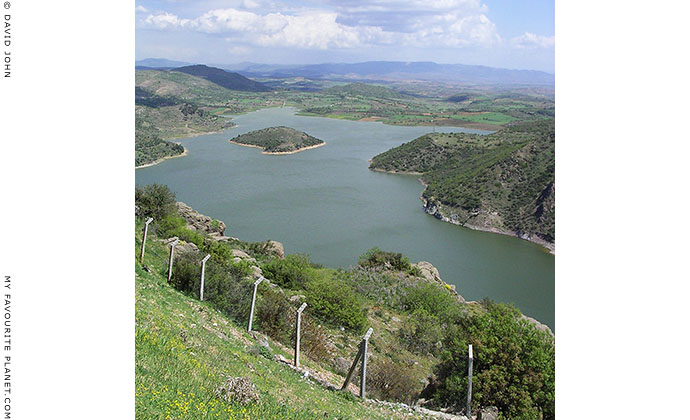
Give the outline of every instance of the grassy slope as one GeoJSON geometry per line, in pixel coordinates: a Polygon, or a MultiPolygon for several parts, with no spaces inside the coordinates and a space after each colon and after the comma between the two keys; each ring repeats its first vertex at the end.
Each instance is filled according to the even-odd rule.
{"type": "MultiPolygon", "coordinates": [[[[191,299],[167,285],[165,273],[167,250],[164,245],[150,236],[144,262],[153,272],[148,274],[135,262],[136,285],[136,419],[322,419],[326,418],[349,419],[380,419],[425,418],[420,415],[400,412],[376,405],[362,402],[344,393],[329,391],[303,377],[286,366],[247,351],[254,341],[243,329],[205,303],[191,299]],[[261,397],[260,403],[244,406],[228,403],[214,396],[214,391],[229,376],[247,376],[255,384],[261,397]]],[[[304,364],[311,369],[316,365],[311,361],[305,359],[304,364]]],[[[285,353],[277,343],[271,342],[273,348],[285,353]]],[[[136,239],[136,250],[140,248],[140,239],[136,239]]],[[[142,230],[138,223],[137,232],[142,230]]]]}
{"type": "Polygon", "coordinates": [[[210,67],[203,65],[193,65],[174,69],[174,71],[188,74],[199,77],[231,90],[235,90],[255,92],[263,92],[270,91],[270,88],[260,83],[233,72],[229,72],[218,68],[210,67]]]}
{"type": "Polygon", "coordinates": [[[184,101],[196,103],[202,103],[206,105],[223,105],[232,95],[233,92],[207,80],[184,73],[171,71],[143,70],[137,70],[135,73],[135,85],[141,89],[151,93],[163,97],[173,97],[184,101]]]}
{"type": "Polygon", "coordinates": [[[143,121],[136,119],[135,122],[135,166],[145,165],[167,157],[181,155],[184,151],[184,147],[178,144],[165,141],[161,139],[159,130],[152,127],[147,127],[143,121]]]}
{"type": "Polygon", "coordinates": [[[308,147],[323,144],[323,141],[300,131],[287,127],[280,126],[278,127],[271,127],[246,133],[231,139],[231,141],[243,144],[262,147],[265,152],[273,153],[276,152],[287,152],[296,151],[308,147]]]}
{"type": "Polygon", "coordinates": [[[485,136],[462,134],[429,134],[374,157],[370,166],[374,169],[399,172],[424,172],[423,180],[428,186],[423,194],[424,198],[447,206],[446,211],[457,214],[461,222],[480,227],[537,235],[549,243],[555,241],[554,164],[554,120],[547,120],[516,124],[493,134],[485,136]]]}
{"type": "Polygon", "coordinates": [[[214,115],[206,111],[201,110],[193,113],[183,114],[180,109],[179,105],[154,108],[143,106],[137,106],[135,109],[135,117],[143,127],[155,127],[162,139],[169,140],[213,132],[221,131],[234,125],[228,119],[214,115]]]}

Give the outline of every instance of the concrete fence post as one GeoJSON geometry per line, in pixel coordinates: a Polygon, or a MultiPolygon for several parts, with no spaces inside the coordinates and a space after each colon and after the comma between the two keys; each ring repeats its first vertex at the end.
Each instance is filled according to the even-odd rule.
{"type": "Polygon", "coordinates": [[[469,344],[468,349],[468,380],[467,403],[467,410],[466,414],[468,418],[471,418],[471,403],[472,381],[473,359],[473,353],[472,344],[469,344]]]}
{"type": "Polygon", "coordinates": [[[365,399],[366,380],[367,358],[367,353],[368,341],[374,329],[369,328],[362,341],[362,366],[360,386],[360,398],[365,399]]]}
{"type": "Polygon", "coordinates": [[[169,243],[170,249],[169,265],[168,276],[168,283],[170,282],[172,274],[173,263],[174,257],[174,249],[177,244],[178,244],[179,240],[175,238],[175,240],[169,243]]]}
{"type": "Polygon", "coordinates": [[[248,332],[251,332],[252,330],[253,315],[255,306],[255,302],[256,298],[258,285],[259,285],[264,278],[260,277],[254,284],[250,311],[248,325],[248,332]]]}
{"type": "Polygon", "coordinates": [[[294,361],[294,366],[297,367],[299,366],[300,340],[301,326],[301,314],[303,310],[307,307],[307,303],[305,301],[300,307],[297,311],[296,324],[296,338],[295,342],[294,361]]]}
{"type": "Polygon", "coordinates": [[[362,342],[360,343],[359,350],[351,366],[341,390],[345,390],[351,380],[357,365],[361,357],[363,359],[362,368],[362,376],[360,384],[360,397],[365,399],[366,371],[366,357],[367,347],[368,341],[373,331],[373,328],[369,328],[363,338],[362,342]]]}
{"type": "Polygon", "coordinates": [[[140,263],[144,264],[143,263],[144,254],[145,250],[145,246],[147,237],[147,233],[149,224],[153,221],[153,220],[154,219],[149,217],[146,221],[145,224],[144,234],[143,236],[141,249],[140,258],[140,263]]]}
{"type": "Polygon", "coordinates": [[[204,297],[204,284],[205,268],[205,264],[207,260],[211,257],[208,253],[207,256],[203,258],[201,262],[202,264],[201,269],[200,290],[200,301],[204,300],[203,295],[204,297]]]}

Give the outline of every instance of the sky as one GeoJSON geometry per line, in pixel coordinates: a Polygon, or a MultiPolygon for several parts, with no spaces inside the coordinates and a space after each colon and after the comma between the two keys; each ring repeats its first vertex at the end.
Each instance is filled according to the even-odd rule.
{"type": "Polygon", "coordinates": [[[326,0],[322,1],[248,0],[137,0],[135,8],[136,28],[136,59],[159,58],[206,64],[232,64],[246,62],[274,64],[350,63],[376,60],[397,61],[433,61],[439,63],[472,64],[515,69],[527,69],[554,72],[555,31],[554,26],[554,0],[326,0]]]}

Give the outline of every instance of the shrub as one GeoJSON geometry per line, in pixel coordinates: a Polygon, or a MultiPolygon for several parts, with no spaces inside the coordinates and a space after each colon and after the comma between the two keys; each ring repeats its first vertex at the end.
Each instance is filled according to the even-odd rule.
{"type": "Polygon", "coordinates": [[[411,266],[407,271],[408,274],[415,277],[422,277],[422,272],[420,268],[416,266],[411,266]]]}
{"type": "Polygon", "coordinates": [[[263,273],[266,278],[279,285],[294,290],[303,289],[308,282],[315,278],[314,270],[308,256],[296,254],[292,254],[283,259],[275,259],[264,265],[262,268],[263,273]]]}
{"type": "Polygon", "coordinates": [[[301,351],[303,351],[306,356],[315,361],[322,362],[331,359],[331,345],[327,334],[321,326],[307,313],[303,313],[301,323],[301,351]]]}
{"type": "Polygon", "coordinates": [[[547,332],[537,330],[534,326],[521,319],[519,311],[507,304],[497,304],[486,300],[481,304],[485,310],[477,315],[463,317],[459,323],[450,327],[445,340],[442,360],[437,369],[438,383],[434,398],[441,404],[455,404],[465,398],[467,387],[467,346],[472,343],[474,353],[472,394],[477,406],[496,406],[505,417],[513,419],[555,419],[554,407],[555,349],[553,339],[547,332]]]}
{"type": "MultiPolygon", "coordinates": [[[[240,323],[247,322],[251,301],[252,283],[244,278],[246,270],[241,264],[236,264],[211,258],[206,264],[205,273],[204,300],[210,302],[215,307],[240,323]]],[[[171,283],[177,289],[196,298],[199,298],[200,284],[200,254],[183,254],[175,259],[171,283]]]]}
{"type": "Polygon", "coordinates": [[[177,236],[181,240],[186,242],[195,244],[199,249],[204,249],[206,241],[204,234],[194,230],[188,229],[186,227],[182,227],[174,230],[167,236],[177,236]]]}
{"type": "Polygon", "coordinates": [[[378,399],[401,402],[411,404],[417,400],[420,391],[422,387],[412,369],[403,364],[397,363],[388,358],[372,359],[367,376],[367,386],[371,393],[378,399]]]}
{"type": "Polygon", "coordinates": [[[152,217],[158,222],[167,216],[176,213],[176,201],[175,194],[165,185],[157,184],[153,183],[142,187],[136,187],[135,192],[135,203],[138,208],[139,217],[152,217]]]}
{"type": "Polygon", "coordinates": [[[379,305],[385,305],[395,308],[402,308],[400,301],[406,289],[419,283],[420,279],[411,278],[394,272],[371,269],[366,269],[358,267],[351,270],[336,270],[334,276],[342,280],[352,287],[356,292],[379,305]]]}
{"type": "Polygon", "coordinates": [[[200,261],[197,255],[191,254],[183,254],[175,257],[171,282],[172,286],[178,290],[187,293],[193,292],[195,284],[201,281],[196,279],[200,277],[200,261]]]}
{"type": "Polygon", "coordinates": [[[258,330],[274,339],[275,340],[289,345],[291,337],[291,333],[294,328],[294,323],[291,319],[295,310],[285,296],[269,288],[263,288],[262,292],[256,308],[256,319],[258,322],[258,330]]]}
{"type": "Polygon", "coordinates": [[[169,214],[160,219],[155,222],[157,232],[159,236],[164,237],[179,236],[183,229],[185,229],[186,224],[185,219],[179,216],[173,214],[169,214]]]}
{"type": "Polygon", "coordinates": [[[423,309],[418,309],[412,313],[408,320],[399,331],[399,335],[401,342],[405,344],[409,350],[415,353],[424,355],[428,353],[435,354],[438,350],[443,337],[443,331],[441,323],[437,317],[428,313],[423,309]]]}
{"type": "Polygon", "coordinates": [[[341,326],[350,330],[358,332],[363,330],[367,323],[366,312],[363,303],[362,298],[358,295],[345,283],[336,279],[332,279],[318,278],[307,283],[306,288],[306,299],[310,308],[310,312],[325,322],[337,326],[341,326]]]}
{"type": "Polygon", "coordinates": [[[260,242],[246,242],[240,241],[243,249],[244,249],[251,255],[256,258],[261,256],[266,257],[274,257],[278,255],[276,255],[270,240],[260,242]]]}
{"type": "Polygon", "coordinates": [[[407,271],[411,269],[411,265],[408,258],[400,253],[387,252],[382,250],[375,246],[360,257],[358,262],[361,267],[366,268],[375,268],[394,269],[400,271],[407,271]]]}
{"type": "Polygon", "coordinates": [[[438,285],[429,283],[419,283],[418,285],[406,289],[402,298],[402,303],[403,309],[411,313],[420,310],[437,317],[443,323],[449,323],[454,321],[460,316],[461,308],[456,298],[446,289],[438,285]]]}
{"type": "MultiPolygon", "coordinates": [[[[251,303],[252,287],[252,282],[248,280],[243,276],[238,275],[238,271],[237,265],[230,262],[217,262],[212,258],[206,264],[205,284],[204,299],[213,303],[215,307],[229,315],[237,321],[243,323],[247,321],[251,303]]],[[[195,285],[198,291],[199,280],[198,279],[195,285]]]]}
{"type": "Polygon", "coordinates": [[[227,261],[231,260],[232,254],[231,249],[228,244],[223,242],[219,242],[214,240],[207,239],[204,243],[203,250],[208,253],[215,257],[221,261],[227,261]]]}

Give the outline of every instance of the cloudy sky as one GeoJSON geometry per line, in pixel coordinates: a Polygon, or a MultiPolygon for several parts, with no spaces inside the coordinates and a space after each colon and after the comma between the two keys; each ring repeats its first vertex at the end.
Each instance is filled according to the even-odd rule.
{"type": "Polygon", "coordinates": [[[243,62],[290,64],[336,62],[357,62],[375,60],[408,61],[431,61],[442,63],[478,64],[498,67],[554,71],[554,0],[327,0],[319,2],[276,0],[136,0],[136,59],[163,58],[200,63],[229,64],[243,62]]]}

